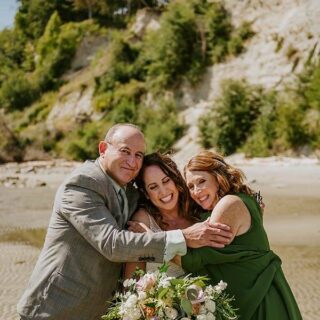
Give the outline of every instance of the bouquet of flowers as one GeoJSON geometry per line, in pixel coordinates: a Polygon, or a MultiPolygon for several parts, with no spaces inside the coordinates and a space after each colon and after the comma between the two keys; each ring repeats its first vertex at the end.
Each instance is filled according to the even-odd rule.
{"type": "Polygon", "coordinates": [[[109,309],[107,314],[101,317],[104,320],[120,319],[125,320],[143,320],[148,319],[152,320],[173,319],[188,320],[186,319],[203,320],[216,320],[238,319],[235,310],[230,303],[233,299],[223,292],[227,285],[225,282],[221,281],[215,286],[205,284],[209,279],[202,276],[192,277],[188,275],[183,278],[168,277],[166,273],[168,266],[165,264],[153,273],[145,273],[141,270],[136,273],[137,277],[125,280],[123,284],[125,291],[122,293],[117,293],[115,301],[109,309]]]}

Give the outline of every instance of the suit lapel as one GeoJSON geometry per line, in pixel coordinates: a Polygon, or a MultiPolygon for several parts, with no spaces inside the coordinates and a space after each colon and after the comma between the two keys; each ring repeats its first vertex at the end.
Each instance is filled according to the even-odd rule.
{"type": "MultiPolygon", "coordinates": [[[[123,228],[126,223],[126,219],[124,219],[124,217],[118,197],[117,193],[112,184],[111,179],[101,167],[97,158],[94,163],[94,164],[97,168],[99,171],[105,182],[105,185],[106,199],[108,199],[108,203],[106,203],[106,205],[110,211],[111,214],[115,219],[120,228],[123,228]]],[[[129,201],[125,201],[126,204],[129,201]]],[[[127,213],[126,218],[128,215],[127,213]]]]}

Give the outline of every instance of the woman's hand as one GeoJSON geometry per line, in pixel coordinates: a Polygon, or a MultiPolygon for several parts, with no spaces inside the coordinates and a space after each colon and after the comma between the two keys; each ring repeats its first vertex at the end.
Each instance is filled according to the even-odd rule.
{"type": "Polygon", "coordinates": [[[134,221],[128,221],[127,223],[129,227],[128,226],[128,230],[137,233],[152,232],[152,230],[143,223],[142,222],[134,221]]]}

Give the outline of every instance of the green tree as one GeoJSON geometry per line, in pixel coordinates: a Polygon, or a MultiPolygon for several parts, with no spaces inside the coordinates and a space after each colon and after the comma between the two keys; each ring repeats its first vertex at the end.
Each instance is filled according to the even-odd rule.
{"type": "Polygon", "coordinates": [[[228,80],[223,83],[221,96],[216,100],[208,114],[199,120],[199,125],[202,143],[206,148],[213,147],[220,149],[224,154],[231,154],[244,144],[252,132],[255,125],[256,120],[259,116],[264,102],[263,95],[263,91],[261,87],[250,86],[244,81],[238,81],[228,80]]]}
{"type": "Polygon", "coordinates": [[[0,92],[0,102],[3,107],[11,111],[14,110],[20,110],[29,105],[37,96],[37,91],[34,87],[30,80],[28,79],[26,74],[21,71],[16,71],[11,74],[8,78],[2,85],[0,92]]]}
{"type": "Polygon", "coordinates": [[[54,88],[61,83],[60,77],[69,67],[78,45],[85,33],[95,32],[96,27],[92,21],[86,21],[79,23],[70,22],[66,24],[62,24],[61,20],[57,12],[54,12],[48,23],[43,36],[39,39],[37,47],[38,59],[34,76],[42,92],[54,88]]]}
{"type": "Polygon", "coordinates": [[[37,52],[39,56],[37,65],[38,64],[40,66],[44,64],[44,62],[48,56],[52,54],[52,52],[58,45],[58,41],[60,33],[60,28],[62,24],[62,22],[57,11],[55,11],[50,18],[47,25],[44,33],[42,37],[39,39],[37,47],[37,52]]]}
{"type": "Polygon", "coordinates": [[[144,53],[145,61],[149,62],[146,67],[152,85],[156,88],[166,88],[178,84],[185,77],[192,82],[197,79],[203,69],[201,46],[201,39],[197,28],[194,11],[188,4],[172,2],[168,7],[167,10],[163,15],[161,21],[161,28],[156,32],[150,34],[144,46],[144,53]]]}
{"type": "Polygon", "coordinates": [[[18,11],[15,17],[15,27],[24,35],[26,39],[30,39],[34,40],[39,38],[43,33],[48,21],[52,14],[56,9],[56,1],[40,0],[20,0],[20,3],[18,11]]]}
{"type": "Polygon", "coordinates": [[[98,7],[101,11],[101,9],[106,10],[106,1],[92,0],[73,0],[73,4],[76,10],[80,10],[84,9],[87,10],[88,14],[88,19],[92,19],[93,17],[93,12],[95,8],[96,10],[94,11],[96,11],[98,7]]]}

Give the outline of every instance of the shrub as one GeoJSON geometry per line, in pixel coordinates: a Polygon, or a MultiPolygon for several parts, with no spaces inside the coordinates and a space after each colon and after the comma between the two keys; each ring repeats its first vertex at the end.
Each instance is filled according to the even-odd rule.
{"type": "Polygon", "coordinates": [[[65,148],[67,153],[66,157],[76,160],[80,160],[93,159],[97,158],[98,154],[98,143],[103,135],[102,132],[102,123],[88,122],[83,127],[66,139],[69,139],[65,142],[66,146],[65,148]]]}
{"type": "Polygon", "coordinates": [[[72,23],[72,22],[62,25],[61,21],[57,12],[54,12],[48,23],[43,36],[39,40],[37,47],[37,52],[39,56],[35,73],[35,78],[41,91],[46,91],[57,87],[60,83],[59,77],[69,68],[72,58],[76,51],[78,45],[85,34],[95,32],[97,31],[97,27],[91,22],[87,21],[80,23],[72,23]]]}
{"type": "Polygon", "coordinates": [[[17,71],[12,74],[9,77],[3,84],[0,91],[0,102],[2,106],[10,111],[17,110],[21,110],[30,104],[34,99],[38,97],[38,93],[35,87],[23,72],[17,71]]]}
{"type": "Polygon", "coordinates": [[[228,52],[228,43],[230,39],[233,28],[231,21],[231,17],[228,11],[223,7],[222,3],[216,2],[209,7],[207,12],[205,16],[205,20],[207,32],[206,38],[209,57],[212,62],[215,63],[223,61],[224,57],[228,52]]]}
{"type": "Polygon", "coordinates": [[[251,134],[249,136],[244,144],[240,149],[244,152],[246,156],[253,157],[257,156],[262,157],[269,156],[272,152],[274,148],[274,143],[277,136],[276,125],[276,120],[277,96],[275,92],[267,92],[261,97],[264,102],[261,108],[261,114],[257,119],[251,134]]]}
{"type": "Polygon", "coordinates": [[[148,152],[156,151],[167,151],[182,135],[184,130],[184,126],[181,121],[178,120],[178,116],[176,106],[174,100],[168,99],[163,99],[157,108],[153,109],[146,107],[142,107],[140,110],[139,116],[137,124],[140,125],[144,132],[146,137],[148,152]]]}
{"type": "Polygon", "coordinates": [[[285,99],[279,103],[277,110],[276,128],[277,134],[277,139],[276,144],[283,150],[291,149],[295,149],[301,146],[307,144],[310,140],[305,123],[305,110],[302,105],[298,103],[295,99],[285,99]]]}
{"type": "Polygon", "coordinates": [[[110,115],[111,117],[112,122],[117,123],[137,123],[138,109],[139,106],[133,101],[125,98],[120,101],[120,102],[110,115]]]}
{"type": "Polygon", "coordinates": [[[260,114],[264,99],[262,98],[263,90],[259,87],[250,86],[244,81],[237,81],[229,80],[222,83],[222,93],[206,116],[199,119],[199,125],[201,137],[201,142],[205,148],[214,147],[219,148],[223,153],[228,154],[235,152],[238,148],[244,144],[246,140],[253,130],[256,120],[260,114]]]}
{"type": "Polygon", "coordinates": [[[151,82],[152,87],[158,90],[177,84],[185,77],[192,82],[196,80],[202,72],[205,61],[201,49],[201,41],[199,32],[198,32],[194,13],[191,7],[184,3],[172,2],[168,7],[166,12],[162,15],[160,30],[149,34],[144,45],[144,57],[149,63],[147,67],[148,76],[151,82]]]}
{"type": "Polygon", "coordinates": [[[94,101],[94,106],[97,111],[111,111],[118,106],[122,104],[128,103],[139,104],[141,100],[142,95],[146,93],[144,83],[136,81],[134,79],[129,82],[125,84],[118,84],[112,89],[114,90],[109,90],[100,94],[96,95],[94,101]]]}
{"type": "Polygon", "coordinates": [[[12,71],[17,70],[23,61],[24,41],[19,33],[14,30],[9,29],[5,29],[0,32],[0,86],[3,81],[6,81],[7,77],[12,71]]]}
{"type": "Polygon", "coordinates": [[[20,6],[15,18],[16,28],[19,32],[23,34],[26,38],[34,40],[39,38],[43,33],[47,24],[48,20],[54,11],[56,6],[54,1],[33,0],[31,1],[20,1],[20,6]]]}
{"type": "MultiPolygon", "coordinates": [[[[133,41],[128,35],[113,32],[112,39],[108,52],[108,58],[106,62],[108,69],[104,75],[96,79],[96,95],[115,90],[119,84],[125,84],[134,79],[140,82],[146,82],[148,88],[158,93],[165,89],[177,88],[183,80],[187,80],[193,84],[199,79],[207,65],[213,62],[221,61],[228,52],[228,43],[232,40],[231,35],[233,31],[230,15],[221,3],[208,3],[204,1],[196,0],[187,4],[181,1],[173,2],[168,5],[160,20],[160,29],[153,32],[148,32],[141,41],[133,41]]],[[[238,37],[233,39],[235,48],[232,49],[235,53],[242,49],[242,41],[252,35],[250,24],[246,23],[238,30],[238,37]]],[[[99,108],[108,108],[109,103],[104,104],[102,100],[98,99],[99,108]]],[[[109,101],[112,93],[109,93],[107,98],[109,101]]]]}
{"type": "Polygon", "coordinates": [[[51,92],[41,96],[41,99],[34,103],[26,110],[22,112],[18,116],[21,122],[19,124],[16,128],[16,130],[20,132],[21,131],[25,128],[31,125],[39,123],[44,123],[54,103],[56,98],[56,94],[52,92],[51,92]]]}
{"type": "Polygon", "coordinates": [[[313,65],[306,70],[305,74],[301,76],[300,81],[305,84],[301,89],[304,91],[307,102],[308,105],[312,108],[317,109],[315,110],[320,110],[320,61],[317,65],[313,65]]]}
{"type": "Polygon", "coordinates": [[[139,49],[132,44],[125,40],[123,36],[113,32],[112,36],[112,40],[108,50],[108,58],[106,62],[108,66],[108,71],[103,75],[95,79],[96,83],[96,89],[95,93],[98,94],[104,93],[109,91],[113,91],[118,84],[125,84],[129,82],[133,79],[140,80],[144,80],[143,71],[143,67],[139,65],[138,57],[139,55],[139,49]]]}
{"type": "Polygon", "coordinates": [[[247,22],[244,22],[239,28],[234,31],[228,43],[228,53],[232,55],[237,55],[243,52],[244,50],[244,45],[245,41],[253,36],[254,36],[255,32],[252,30],[251,23],[247,22]]]}

